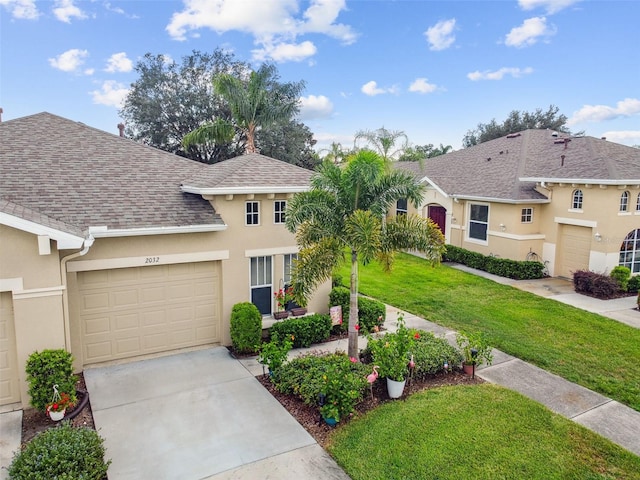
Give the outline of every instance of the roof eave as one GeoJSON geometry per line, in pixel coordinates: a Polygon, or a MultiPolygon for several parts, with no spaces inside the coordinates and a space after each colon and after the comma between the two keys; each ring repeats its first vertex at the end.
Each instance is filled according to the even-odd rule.
{"type": "Polygon", "coordinates": [[[223,231],[229,227],[225,224],[204,224],[202,225],[176,226],[166,227],[151,227],[124,229],[110,229],[105,226],[97,226],[89,227],[90,234],[95,238],[102,238],[125,237],[140,236],[161,235],[210,232],[223,231]]]}
{"type": "Polygon", "coordinates": [[[599,179],[577,178],[555,178],[533,177],[526,177],[524,178],[519,178],[519,181],[524,182],[533,182],[540,183],[544,182],[548,183],[581,184],[587,184],[618,185],[640,185],[640,179],[599,179]]]}
{"type": "Polygon", "coordinates": [[[449,195],[455,200],[453,201],[460,200],[477,201],[481,202],[494,203],[517,204],[543,204],[550,203],[550,199],[509,199],[493,197],[472,196],[468,195],[456,194],[449,195]]]}
{"type": "Polygon", "coordinates": [[[82,248],[85,240],[83,236],[76,235],[49,227],[15,216],[0,212],[0,223],[9,227],[39,236],[47,236],[51,239],[56,241],[58,250],[73,249],[82,248]]]}
{"type": "Polygon", "coordinates": [[[311,188],[307,185],[274,187],[270,186],[246,187],[233,187],[211,188],[206,188],[184,185],[180,187],[183,192],[202,195],[225,195],[246,194],[295,193],[306,192],[311,188]]]}

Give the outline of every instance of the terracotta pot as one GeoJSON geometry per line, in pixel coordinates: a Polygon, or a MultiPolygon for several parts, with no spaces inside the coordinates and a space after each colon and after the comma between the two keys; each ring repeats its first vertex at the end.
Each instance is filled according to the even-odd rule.
{"type": "Polygon", "coordinates": [[[474,365],[463,363],[462,368],[464,373],[470,376],[472,376],[474,373],[474,365]]]}
{"type": "Polygon", "coordinates": [[[306,314],[307,313],[307,309],[304,307],[295,307],[297,308],[292,308],[291,311],[292,316],[301,316],[306,314]]]}

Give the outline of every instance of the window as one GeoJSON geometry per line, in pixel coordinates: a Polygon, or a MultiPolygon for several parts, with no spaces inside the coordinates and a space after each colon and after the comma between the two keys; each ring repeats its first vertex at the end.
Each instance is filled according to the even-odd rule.
{"type": "Polygon", "coordinates": [[[573,191],[572,205],[572,209],[574,209],[581,210],[583,206],[583,193],[580,189],[573,191]]]}
{"type": "Polygon", "coordinates": [[[249,201],[245,203],[246,217],[246,225],[259,225],[259,201],[249,201]]]}
{"type": "Polygon", "coordinates": [[[487,240],[488,221],[489,205],[471,204],[470,209],[469,234],[469,238],[485,241],[487,240]]]}
{"type": "Polygon", "coordinates": [[[622,243],[620,251],[619,265],[628,267],[634,274],[640,273],[640,229],[636,229],[628,234],[622,243]]]}
{"type": "Polygon", "coordinates": [[[621,194],[619,211],[622,212],[627,212],[629,208],[629,193],[630,192],[626,191],[621,194]]]}
{"type": "Polygon", "coordinates": [[[640,192],[637,197],[636,204],[636,212],[640,212],[640,192]]]}
{"type": "Polygon", "coordinates": [[[284,200],[276,200],[274,203],[274,224],[281,224],[285,223],[285,219],[286,201],[284,200]]]}
{"type": "Polygon", "coordinates": [[[255,304],[262,315],[270,315],[272,311],[272,256],[250,257],[250,280],[251,302],[255,304]]]}
{"type": "Polygon", "coordinates": [[[523,208],[521,212],[521,223],[532,223],[533,212],[533,208],[523,208]]]}
{"type": "Polygon", "coordinates": [[[398,200],[397,201],[396,212],[396,216],[405,215],[407,215],[408,211],[408,203],[407,199],[400,199],[398,200]]]}
{"type": "Polygon", "coordinates": [[[284,254],[284,269],[283,280],[285,285],[290,285],[291,281],[291,274],[294,263],[298,256],[297,254],[284,254]]]}

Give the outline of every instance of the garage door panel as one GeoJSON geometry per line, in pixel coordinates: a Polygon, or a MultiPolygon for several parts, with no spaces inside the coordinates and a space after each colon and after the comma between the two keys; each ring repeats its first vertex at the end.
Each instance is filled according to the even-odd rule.
{"type": "Polygon", "coordinates": [[[192,264],[164,265],[110,270],[94,276],[92,272],[79,272],[78,277],[81,310],[79,314],[82,337],[83,362],[87,364],[165,351],[173,349],[219,342],[220,338],[220,320],[218,294],[219,262],[203,262],[192,264]]]}
{"type": "Polygon", "coordinates": [[[567,277],[571,277],[576,270],[588,269],[591,244],[591,228],[569,225],[564,225],[562,235],[562,261],[560,271],[560,275],[567,277]]]}
{"type": "Polygon", "coordinates": [[[20,401],[20,395],[18,378],[17,355],[14,318],[12,292],[0,292],[0,405],[15,403],[20,401]]]}

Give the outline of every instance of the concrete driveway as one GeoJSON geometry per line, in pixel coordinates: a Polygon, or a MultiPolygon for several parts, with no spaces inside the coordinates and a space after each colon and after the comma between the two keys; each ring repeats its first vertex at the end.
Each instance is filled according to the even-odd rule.
{"type": "Polygon", "coordinates": [[[299,480],[310,479],[348,479],[348,477],[304,429],[260,384],[238,361],[230,357],[226,348],[218,347],[118,365],[86,369],[84,373],[96,427],[105,441],[106,457],[112,461],[108,474],[110,480],[129,479],[239,479],[270,478],[299,480]]]}

